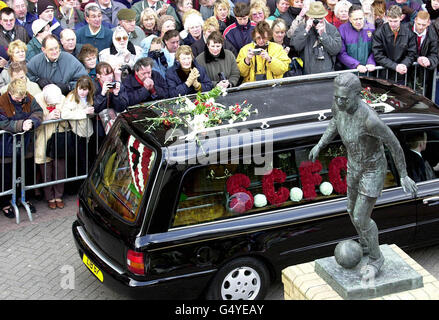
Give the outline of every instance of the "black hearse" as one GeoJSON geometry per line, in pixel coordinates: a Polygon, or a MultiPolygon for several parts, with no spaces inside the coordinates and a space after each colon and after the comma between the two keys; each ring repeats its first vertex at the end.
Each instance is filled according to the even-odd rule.
{"type": "MultiPolygon", "coordinates": [[[[317,164],[308,162],[308,152],[318,141],[330,120],[334,75],[315,75],[311,80],[300,77],[251,84],[247,87],[231,90],[228,95],[216,100],[227,106],[246,100],[259,110],[243,122],[226,123],[191,135],[183,131],[178,138],[170,137],[166,124],[151,131],[151,122],[143,119],[164,116],[147,107],[135,108],[119,116],[107,138],[88,177],[80,190],[78,216],[72,227],[74,238],[82,261],[100,281],[118,292],[145,299],[263,299],[271,281],[278,278],[282,268],[333,254],[334,247],[341,240],[355,238],[356,233],[346,212],[345,179],[346,153],[341,141],[336,139],[321,153],[317,164]]],[[[439,180],[435,178],[418,183],[418,197],[413,199],[402,190],[391,156],[387,151],[388,169],[382,196],[378,199],[373,215],[380,231],[380,244],[396,244],[404,249],[432,244],[439,240],[439,180]]],[[[364,97],[379,113],[384,122],[392,128],[406,152],[410,152],[408,144],[410,136],[425,131],[429,140],[424,155],[434,167],[439,161],[439,109],[435,104],[407,88],[380,81],[363,78],[364,97]]]]}

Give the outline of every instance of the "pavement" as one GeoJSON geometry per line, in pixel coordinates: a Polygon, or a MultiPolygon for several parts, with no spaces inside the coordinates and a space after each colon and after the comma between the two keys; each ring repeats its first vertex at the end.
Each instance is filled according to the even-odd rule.
{"type": "MultiPolygon", "coordinates": [[[[76,218],[77,198],[71,195],[64,197],[65,209],[48,209],[46,201],[32,201],[38,211],[33,216],[33,222],[29,221],[24,208],[20,207],[20,224],[16,224],[15,219],[9,219],[0,214],[0,300],[127,300],[127,297],[115,293],[101,284],[90,272],[82,262],[74,244],[71,228],[72,224],[76,218]]],[[[437,278],[439,278],[439,245],[410,252],[408,253],[427,270],[437,278]]],[[[283,300],[283,286],[280,282],[272,285],[265,300],[283,300]]]]}

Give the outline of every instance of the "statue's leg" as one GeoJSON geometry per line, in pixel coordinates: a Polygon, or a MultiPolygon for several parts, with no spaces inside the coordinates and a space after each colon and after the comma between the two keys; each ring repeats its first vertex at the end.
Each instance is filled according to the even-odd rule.
{"type": "Polygon", "coordinates": [[[352,223],[356,230],[358,235],[359,235],[359,242],[362,248],[363,252],[363,256],[368,254],[369,252],[368,244],[362,233],[360,229],[357,225],[354,220],[354,211],[355,205],[357,200],[358,192],[356,189],[352,188],[348,188],[347,193],[347,211],[351,220],[352,223]]]}
{"type": "Polygon", "coordinates": [[[377,274],[382,266],[384,262],[383,256],[379,247],[378,234],[378,229],[375,222],[370,218],[373,209],[377,199],[360,194],[358,194],[353,213],[354,223],[360,231],[366,241],[368,245],[369,251],[369,260],[368,265],[374,268],[375,275],[377,274]]]}

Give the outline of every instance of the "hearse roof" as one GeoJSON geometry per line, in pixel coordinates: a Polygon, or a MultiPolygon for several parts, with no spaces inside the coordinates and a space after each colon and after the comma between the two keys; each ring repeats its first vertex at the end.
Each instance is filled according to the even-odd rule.
{"type": "MultiPolygon", "coordinates": [[[[330,112],[333,96],[333,81],[336,73],[329,73],[317,75],[293,77],[284,79],[271,80],[251,83],[237,88],[230,89],[227,95],[219,97],[216,101],[227,106],[246,101],[258,110],[258,114],[253,114],[244,122],[221,126],[214,128],[209,128],[210,131],[233,127],[250,129],[287,125],[300,122],[306,122],[323,120],[331,116],[330,112]]],[[[408,113],[439,114],[439,109],[433,102],[404,86],[396,85],[386,81],[373,78],[360,77],[364,88],[370,87],[376,99],[385,94],[390,98],[395,110],[386,110],[385,113],[408,113]]],[[[163,147],[173,142],[166,140],[167,127],[161,126],[152,133],[147,132],[151,122],[141,120],[147,117],[151,118],[161,116],[147,106],[163,103],[172,107],[173,98],[144,104],[131,107],[128,112],[123,113],[125,119],[135,132],[158,145],[163,147]]],[[[195,100],[195,95],[188,96],[191,100],[195,100]]]]}

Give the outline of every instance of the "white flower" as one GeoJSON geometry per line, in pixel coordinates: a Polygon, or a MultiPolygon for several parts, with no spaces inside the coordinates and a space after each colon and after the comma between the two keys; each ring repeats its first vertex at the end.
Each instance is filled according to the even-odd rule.
{"type": "Polygon", "coordinates": [[[293,187],[290,191],[290,198],[292,201],[297,202],[301,201],[303,197],[303,192],[300,188],[296,187],[293,187]]]}
{"type": "Polygon", "coordinates": [[[382,102],[383,101],[384,102],[388,99],[387,94],[383,94],[380,98],[382,102]]]}
{"type": "Polygon", "coordinates": [[[208,119],[204,114],[200,114],[202,115],[195,115],[193,120],[190,123],[193,130],[198,132],[203,130],[204,128],[205,130],[205,124],[208,119]]]}
{"type": "Polygon", "coordinates": [[[333,187],[331,183],[328,182],[324,182],[320,185],[319,189],[322,194],[326,196],[330,195],[332,193],[333,189],[333,187]]]}
{"type": "Polygon", "coordinates": [[[258,114],[258,109],[256,109],[254,110],[255,114],[258,114]]]}
{"type": "Polygon", "coordinates": [[[254,196],[254,206],[260,208],[258,207],[263,207],[267,205],[267,200],[265,195],[263,194],[258,194],[254,196]]]}
{"type": "Polygon", "coordinates": [[[234,122],[234,120],[233,119],[229,119],[228,122],[229,124],[233,124],[234,122]]]}
{"type": "Polygon", "coordinates": [[[221,94],[222,96],[226,96],[228,94],[226,89],[225,88],[221,88],[221,94]]]}
{"type": "Polygon", "coordinates": [[[194,103],[187,98],[185,98],[185,103],[186,107],[182,109],[184,110],[182,111],[188,112],[192,112],[196,107],[194,103]]]}

